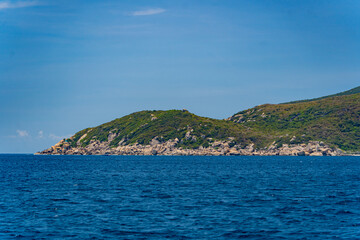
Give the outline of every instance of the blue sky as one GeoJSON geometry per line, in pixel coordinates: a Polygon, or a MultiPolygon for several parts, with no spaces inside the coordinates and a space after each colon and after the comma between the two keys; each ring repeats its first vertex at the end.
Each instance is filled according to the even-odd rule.
{"type": "Polygon", "coordinates": [[[97,125],[139,110],[151,109],[187,109],[199,115],[217,118],[226,118],[241,110],[265,103],[277,103],[326,95],[349,89],[360,85],[360,1],[333,0],[301,1],[178,0],[174,1],[163,0],[111,1],[72,0],[0,1],[0,153],[34,152],[44,149],[84,128],[97,125]]]}

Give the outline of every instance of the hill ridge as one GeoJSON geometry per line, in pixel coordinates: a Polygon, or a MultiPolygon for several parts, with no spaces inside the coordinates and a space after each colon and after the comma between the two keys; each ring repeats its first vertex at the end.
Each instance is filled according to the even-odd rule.
{"type": "Polygon", "coordinates": [[[97,126],[81,130],[68,139],[64,139],[57,144],[38,154],[105,154],[128,155],[263,155],[335,155],[360,152],[360,93],[343,94],[351,92],[355,88],[332,97],[323,97],[317,100],[279,104],[266,104],[238,112],[226,120],[221,120],[198,116],[186,110],[147,110],[136,112],[97,126]]]}
{"type": "Polygon", "coordinates": [[[301,100],[292,101],[283,103],[280,104],[283,104],[297,103],[304,102],[315,101],[320,100],[326,98],[334,97],[339,96],[350,95],[358,93],[360,93],[360,86],[353,88],[349,90],[344,91],[339,93],[328,95],[321,97],[309,99],[301,100]]]}

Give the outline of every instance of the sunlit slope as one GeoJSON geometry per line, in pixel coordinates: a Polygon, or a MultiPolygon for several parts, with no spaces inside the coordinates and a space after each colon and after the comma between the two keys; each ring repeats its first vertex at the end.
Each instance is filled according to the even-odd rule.
{"type": "Polygon", "coordinates": [[[208,147],[211,142],[218,140],[231,140],[235,143],[246,146],[254,142],[260,146],[271,141],[260,132],[254,131],[231,121],[219,120],[198,116],[185,110],[169,110],[167,111],[143,111],[134,113],[101,125],[96,127],[85,129],[77,133],[72,137],[66,140],[72,147],[79,146],[85,147],[93,141],[97,140],[101,142],[108,141],[110,146],[129,145],[136,143],[145,145],[150,143],[155,137],[157,141],[164,142],[171,139],[178,139],[179,143],[177,147],[189,148],[208,147]]]}
{"type": "Polygon", "coordinates": [[[355,88],[349,92],[341,93],[337,96],[327,97],[317,100],[290,103],[286,104],[267,104],[258,106],[238,113],[232,116],[229,120],[235,122],[244,127],[248,127],[254,131],[258,131],[273,136],[281,136],[275,141],[279,144],[286,143],[300,143],[312,140],[322,141],[346,151],[360,151],[360,93],[354,93],[350,94],[350,92],[358,92],[360,88],[355,88]]]}

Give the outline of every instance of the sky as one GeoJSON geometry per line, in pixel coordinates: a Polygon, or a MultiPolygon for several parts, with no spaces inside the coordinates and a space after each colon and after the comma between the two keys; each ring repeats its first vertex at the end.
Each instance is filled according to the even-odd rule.
{"type": "Polygon", "coordinates": [[[0,153],[33,153],[44,149],[82,129],[98,125],[140,110],[186,109],[198,115],[221,119],[226,118],[239,111],[266,103],[277,103],[323,96],[350,89],[360,85],[360,1],[334,0],[301,1],[181,0],[174,1],[162,0],[103,0],[99,1],[85,0],[38,0],[6,1],[0,0],[0,153]]]}

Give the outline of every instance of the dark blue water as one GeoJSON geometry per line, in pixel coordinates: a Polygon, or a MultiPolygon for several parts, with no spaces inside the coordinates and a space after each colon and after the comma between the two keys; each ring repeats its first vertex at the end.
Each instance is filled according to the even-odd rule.
{"type": "Polygon", "coordinates": [[[150,157],[118,156],[43,156],[21,155],[0,155],[0,238],[51,239],[78,238],[111,239],[260,239],[360,239],[360,157],[354,157],[150,157]]]}

